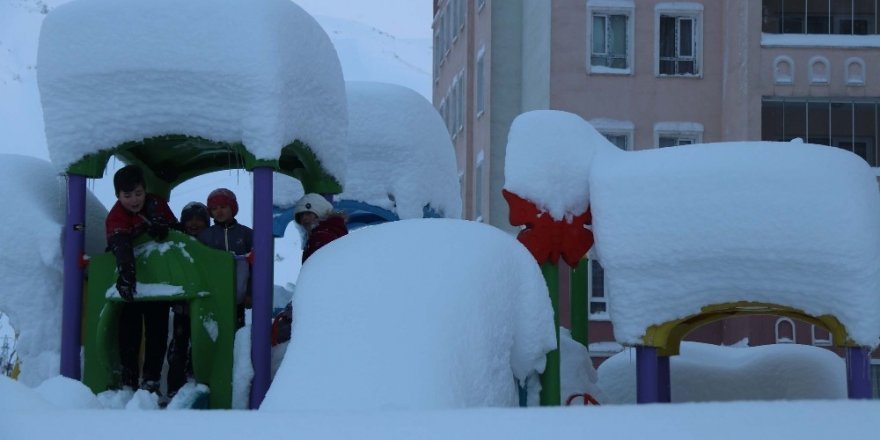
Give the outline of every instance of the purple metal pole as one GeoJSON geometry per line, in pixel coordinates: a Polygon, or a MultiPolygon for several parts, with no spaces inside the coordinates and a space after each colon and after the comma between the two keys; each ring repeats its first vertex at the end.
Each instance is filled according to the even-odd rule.
{"type": "Polygon", "coordinates": [[[670,364],[670,356],[658,356],[658,402],[671,403],[671,387],[670,364]]]}
{"type": "Polygon", "coordinates": [[[641,346],[636,346],[637,390],[637,403],[655,403],[659,401],[658,390],[658,359],[655,347],[641,346]]]}
{"type": "Polygon", "coordinates": [[[84,252],[85,224],[85,202],[86,180],[84,176],[68,174],[67,183],[67,208],[65,224],[63,234],[63,256],[64,262],[63,283],[63,300],[60,373],[66,377],[77,380],[81,379],[80,357],[82,302],[83,271],[80,265],[80,259],[84,252]]]}
{"type": "Polygon", "coordinates": [[[846,355],[848,399],[872,399],[872,391],[870,375],[870,349],[863,347],[847,347],[846,355]]]}
{"type": "Polygon", "coordinates": [[[254,244],[254,260],[252,270],[252,295],[251,357],[254,373],[250,397],[250,409],[258,409],[270,385],[271,337],[271,316],[273,292],[274,258],[274,243],[272,231],[273,169],[268,167],[258,167],[253,170],[254,180],[253,198],[254,244]]]}

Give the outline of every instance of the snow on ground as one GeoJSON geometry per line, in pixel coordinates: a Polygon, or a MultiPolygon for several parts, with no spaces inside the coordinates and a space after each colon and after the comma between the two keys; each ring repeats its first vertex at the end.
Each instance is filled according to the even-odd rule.
{"type": "Polygon", "coordinates": [[[197,438],[220,439],[257,438],[384,439],[459,439],[463,440],[565,438],[661,439],[678,440],[702,439],[737,440],[752,438],[817,439],[870,437],[880,421],[880,401],[821,401],[630,405],[584,406],[561,408],[504,409],[494,408],[459,410],[332,409],[324,411],[141,411],[62,410],[54,408],[34,391],[5,377],[0,378],[0,439],[38,439],[61,438],[72,440],[118,440],[121,435],[130,440],[154,440],[158,438],[197,438]]]}
{"type": "MultiPolygon", "coordinates": [[[[681,344],[681,354],[670,358],[671,389],[672,401],[676,403],[759,400],[847,399],[847,392],[845,361],[835,353],[824,348],[797,344],[780,344],[751,347],[725,347],[686,341],[681,344]]],[[[607,397],[607,403],[631,404],[636,402],[636,358],[634,349],[626,349],[603,362],[598,370],[599,386],[607,397]]]]}
{"type": "Polygon", "coordinates": [[[514,239],[498,229],[479,223],[447,219],[407,220],[362,228],[329,244],[310,257],[301,270],[294,298],[294,322],[290,346],[261,408],[275,411],[287,409],[429,409],[483,406],[514,406],[519,403],[514,377],[524,380],[530,372],[543,370],[546,352],[555,347],[552,311],[542,275],[528,251],[514,239]]]}

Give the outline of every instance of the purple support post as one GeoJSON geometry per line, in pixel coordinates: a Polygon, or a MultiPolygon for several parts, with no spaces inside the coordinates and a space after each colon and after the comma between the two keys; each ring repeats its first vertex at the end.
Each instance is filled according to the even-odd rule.
{"type": "Polygon", "coordinates": [[[658,390],[658,362],[657,351],[655,347],[641,346],[636,346],[637,388],[637,403],[655,403],[659,401],[658,390]]]}
{"type": "Polygon", "coordinates": [[[865,347],[847,347],[846,355],[848,399],[872,399],[872,389],[870,375],[870,349],[865,347]]]}
{"type": "Polygon", "coordinates": [[[253,198],[254,204],[253,222],[254,226],[254,260],[252,270],[252,307],[251,356],[254,373],[250,397],[250,409],[258,409],[270,385],[271,337],[271,315],[273,295],[274,253],[274,242],[272,232],[273,168],[258,167],[253,170],[254,180],[253,198]]]}
{"type": "Polygon", "coordinates": [[[670,356],[658,356],[658,402],[669,403],[671,402],[671,387],[670,364],[670,356]]]}
{"type": "Polygon", "coordinates": [[[85,224],[85,203],[86,177],[80,175],[68,174],[67,183],[67,208],[65,224],[63,235],[63,256],[64,262],[63,283],[63,301],[60,372],[63,376],[77,380],[81,379],[80,355],[82,304],[83,270],[80,266],[80,259],[84,252],[85,224]]]}

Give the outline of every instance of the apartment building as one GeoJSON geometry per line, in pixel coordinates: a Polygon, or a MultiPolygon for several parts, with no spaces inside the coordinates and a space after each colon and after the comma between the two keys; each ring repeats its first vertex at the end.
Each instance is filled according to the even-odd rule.
{"type": "MultiPolygon", "coordinates": [[[[504,160],[508,129],[516,116],[532,109],[568,110],[589,121],[614,144],[625,150],[671,147],[691,143],[745,140],[790,140],[794,138],[853,151],[874,167],[880,166],[880,0],[704,0],[682,1],[640,0],[434,0],[434,103],[445,119],[456,149],[466,218],[482,221],[512,232],[501,190],[504,183],[504,160]]],[[[806,323],[775,317],[734,318],[704,326],[688,339],[729,344],[748,338],[751,345],[790,342],[829,346],[829,334],[806,323]]],[[[601,266],[591,265],[591,350],[599,361],[621,348],[612,342],[612,330],[606,314],[601,266]]],[[[880,361],[876,362],[874,384],[880,384],[880,361]]]]}

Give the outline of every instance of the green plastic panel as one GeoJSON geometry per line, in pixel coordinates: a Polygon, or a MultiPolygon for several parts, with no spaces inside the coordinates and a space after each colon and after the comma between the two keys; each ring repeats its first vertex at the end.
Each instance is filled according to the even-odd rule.
{"type": "MultiPolygon", "coordinates": [[[[190,308],[193,366],[195,380],[210,387],[210,408],[231,408],[233,349],[235,326],[235,261],[231,254],[205,246],[192,237],[172,230],[167,241],[159,243],[147,239],[145,235],[136,241],[135,249],[139,290],[144,297],[136,297],[136,301],[188,301],[190,308]],[[160,295],[145,293],[161,289],[169,291],[160,295]]],[[[115,257],[109,252],[91,257],[88,269],[88,287],[85,314],[84,348],[85,352],[83,382],[95,393],[120,387],[118,339],[118,323],[122,302],[115,290],[115,257]]]]}

